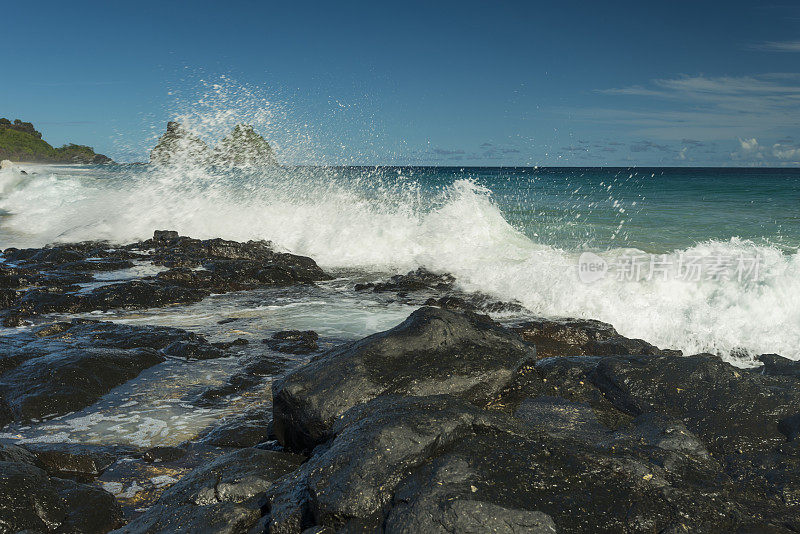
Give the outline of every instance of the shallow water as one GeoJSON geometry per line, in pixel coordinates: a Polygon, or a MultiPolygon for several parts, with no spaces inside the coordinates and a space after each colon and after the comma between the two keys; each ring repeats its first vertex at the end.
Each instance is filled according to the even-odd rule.
{"type": "MultiPolygon", "coordinates": [[[[250,355],[302,362],[308,357],[274,353],[260,342],[279,330],[315,330],[320,336],[319,344],[322,349],[388,329],[403,321],[416,307],[393,302],[379,294],[352,291],[352,278],[339,278],[319,285],[268,289],[214,295],[196,304],[144,310],[118,310],[77,315],[82,317],[130,324],[172,326],[203,334],[211,342],[245,338],[250,344],[237,350],[238,355],[218,359],[191,361],[173,358],[144,371],[136,378],[116,388],[96,403],[78,412],[34,423],[9,425],[0,432],[0,439],[11,439],[18,443],[90,443],[108,445],[131,445],[144,448],[160,445],[176,445],[195,438],[221,418],[271,401],[269,377],[257,389],[228,397],[219,405],[199,406],[191,400],[206,388],[224,383],[232,375],[240,371],[250,355]],[[218,322],[234,319],[223,324],[218,322]]],[[[120,279],[131,278],[129,270],[101,273],[101,278],[120,279]]],[[[40,322],[73,317],[60,315],[40,318],[40,322]]],[[[0,328],[0,334],[7,334],[17,330],[0,328]]]]}

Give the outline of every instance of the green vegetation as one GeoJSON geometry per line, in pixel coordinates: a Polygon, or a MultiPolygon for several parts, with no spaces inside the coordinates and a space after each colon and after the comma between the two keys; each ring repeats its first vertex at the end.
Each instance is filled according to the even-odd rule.
{"type": "Polygon", "coordinates": [[[55,148],[41,138],[41,133],[35,130],[31,123],[22,122],[18,119],[12,122],[4,118],[0,120],[0,160],[47,163],[79,163],[83,164],[96,163],[110,163],[111,159],[101,154],[96,154],[91,147],[69,143],[59,148],[55,148]]]}
{"type": "Polygon", "coordinates": [[[14,161],[50,161],[56,158],[56,150],[46,142],[29,134],[17,130],[0,128],[0,159],[8,159],[14,161]]]}

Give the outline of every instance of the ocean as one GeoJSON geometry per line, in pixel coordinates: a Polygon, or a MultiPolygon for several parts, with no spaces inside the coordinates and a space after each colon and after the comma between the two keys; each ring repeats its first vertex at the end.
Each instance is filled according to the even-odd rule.
{"type": "MultiPolygon", "coordinates": [[[[303,167],[278,167],[256,170],[136,165],[96,166],[28,166],[26,175],[6,169],[0,177],[0,248],[36,246],[57,242],[96,240],[125,243],[150,237],[155,229],[171,229],[192,237],[271,241],[280,249],[311,257],[343,280],[405,272],[420,266],[453,274],[464,289],[519,302],[535,316],[592,318],[611,323],[621,334],[689,353],[711,352],[745,365],[756,354],[775,353],[800,360],[800,170],[794,169],[630,168],[303,167]]],[[[321,316],[345,325],[348,315],[360,313],[356,303],[334,319],[324,310],[307,322],[320,329],[321,316]]],[[[403,315],[396,311],[380,325],[403,315]]]]}

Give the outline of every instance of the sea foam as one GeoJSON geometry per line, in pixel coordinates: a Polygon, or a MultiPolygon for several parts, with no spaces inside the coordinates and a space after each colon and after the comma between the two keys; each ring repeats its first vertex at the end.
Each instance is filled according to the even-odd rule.
{"type": "MultiPolygon", "coordinates": [[[[526,235],[508,222],[487,188],[467,179],[457,179],[433,193],[402,173],[366,169],[354,174],[334,168],[296,167],[217,172],[212,169],[149,166],[110,171],[63,167],[50,172],[45,166],[0,196],[0,209],[10,214],[0,220],[0,246],[27,246],[92,239],[127,242],[150,237],[154,229],[172,229],[197,238],[267,239],[282,249],[315,258],[325,269],[348,268],[401,272],[421,266],[454,274],[465,289],[482,291],[499,298],[519,301],[537,315],[593,318],[612,323],[621,334],[689,353],[712,352],[744,364],[754,355],[771,352],[800,360],[800,255],[739,239],[703,242],[667,255],[674,265],[680,256],[759,256],[759,277],[685,280],[670,276],[628,281],[609,275],[587,284],[578,279],[579,257],[586,249],[553,246],[526,235]]],[[[641,251],[616,248],[594,251],[609,260],[641,251]]]]}

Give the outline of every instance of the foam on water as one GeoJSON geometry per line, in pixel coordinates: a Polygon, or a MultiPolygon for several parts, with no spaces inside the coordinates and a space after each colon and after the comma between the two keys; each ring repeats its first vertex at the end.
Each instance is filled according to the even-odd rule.
{"type": "MultiPolygon", "coordinates": [[[[510,225],[492,198],[492,192],[469,180],[457,180],[436,192],[423,193],[419,183],[401,175],[367,170],[349,175],[336,168],[277,168],[269,171],[225,172],[185,167],[153,168],[88,172],[80,168],[39,169],[0,196],[0,209],[10,214],[0,220],[0,237],[7,245],[40,245],[51,242],[96,239],[125,242],[149,237],[154,229],[175,229],[184,235],[238,239],[268,239],[283,249],[315,258],[325,268],[353,268],[399,272],[420,266],[453,273],[466,289],[482,291],[504,299],[517,299],[537,315],[590,317],[612,323],[622,334],[692,353],[701,351],[757,354],[772,352],[800,360],[800,255],[734,238],[727,241],[708,241],[671,254],[673,261],[682,253],[697,256],[756,254],[762,259],[758,280],[719,279],[686,281],[672,277],[622,282],[612,275],[591,283],[580,282],[576,273],[581,250],[555,247],[537,242],[510,225]]],[[[607,259],[633,252],[623,248],[602,252],[607,259]]]]}

